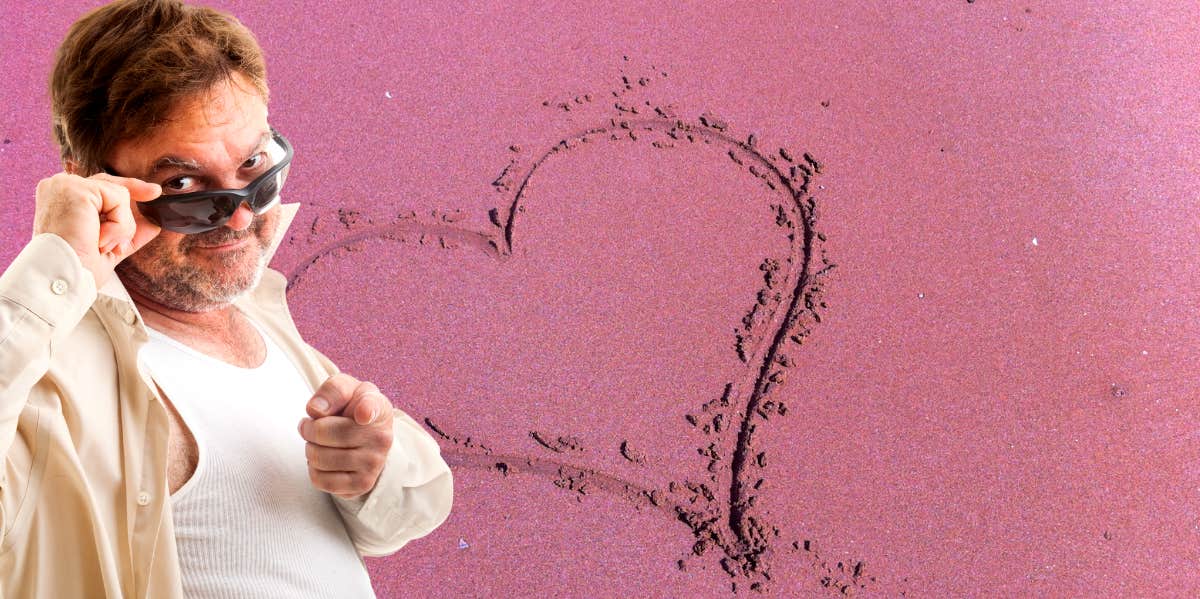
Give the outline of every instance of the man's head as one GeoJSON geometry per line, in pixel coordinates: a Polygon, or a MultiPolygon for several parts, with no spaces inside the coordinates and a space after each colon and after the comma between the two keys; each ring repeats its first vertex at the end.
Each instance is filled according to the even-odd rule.
{"type": "MultiPolygon", "coordinates": [[[[58,53],[51,79],[54,135],[60,146],[64,169],[86,177],[104,170],[161,184],[165,194],[211,189],[242,188],[270,165],[265,66],[261,50],[250,32],[233,17],[205,8],[185,5],[177,0],[120,0],[89,13],[72,26],[58,53]]],[[[258,283],[279,218],[278,206],[257,217],[242,205],[226,225],[206,233],[183,235],[165,230],[143,248],[119,264],[116,271],[129,290],[173,309],[196,312],[221,308],[258,283]]]]}

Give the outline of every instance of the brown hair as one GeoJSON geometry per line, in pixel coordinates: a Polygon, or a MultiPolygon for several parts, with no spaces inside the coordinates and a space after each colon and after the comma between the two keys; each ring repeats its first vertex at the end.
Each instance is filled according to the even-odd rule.
{"type": "Polygon", "coordinates": [[[144,137],[165,122],[172,108],[223,81],[235,83],[234,72],[246,76],[266,102],[268,94],[264,56],[253,34],[234,17],[209,8],[186,5],[179,0],[120,0],[91,11],[73,24],[57,52],[50,82],[54,137],[60,148],[64,166],[74,164],[77,173],[86,177],[102,170],[105,157],[116,142],[144,137]]]}

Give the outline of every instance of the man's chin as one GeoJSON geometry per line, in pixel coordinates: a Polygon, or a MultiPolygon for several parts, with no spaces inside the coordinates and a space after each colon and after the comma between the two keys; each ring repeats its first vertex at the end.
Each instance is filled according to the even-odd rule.
{"type": "Polygon", "coordinates": [[[266,266],[263,253],[255,251],[257,247],[252,245],[227,252],[230,256],[219,256],[214,260],[203,260],[204,264],[195,264],[150,275],[136,265],[127,261],[118,265],[117,274],[126,288],[167,308],[183,312],[202,313],[225,308],[246,295],[259,285],[266,266]],[[230,278],[230,273],[238,273],[230,278]]]}
{"type": "Polygon", "coordinates": [[[265,267],[254,269],[249,280],[244,284],[223,288],[204,298],[210,302],[210,307],[206,310],[195,310],[198,311],[207,311],[227,307],[243,297],[247,295],[257,287],[261,280],[265,267]]]}
{"type": "Polygon", "coordinates": [[[205,309],[192,311],[206,311],[224,308],[251,292],[260,282],[266,265],[261,252],[253,252],[256,248],[248,247],[236,251],[241,256],[226,256],[224,261],[227,269],[217,271],[217,276],[211,276],[196,280],[197,285],[190,299],[192,304],[205,306],[205,309]],[[235,277],[223,278],[219,274],[237,273],[235,277]],[[248,256],[251,251],[254,256],[248,256]]]}

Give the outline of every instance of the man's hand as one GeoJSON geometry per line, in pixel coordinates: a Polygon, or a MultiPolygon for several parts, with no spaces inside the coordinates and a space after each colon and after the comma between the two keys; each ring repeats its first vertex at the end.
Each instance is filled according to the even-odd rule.
{"type": "Polygon", "coordinates": [[[133,201],[149,201],[161,195],[161,187],[157,184],[100,173],[86,179],[75,174],[59,173],[39,182],[37,187],[33,234],[53,233],[64,239],[76,252],[84,266],[93,274],[97,287],[102,286],[111,275],[116,264],[139,249],[159,233],[160,228],[147,220],[133,205],[133,201]]]}
{"type": "Polygon", "coordinates": [[[359,381],[350,375],[341,373],[328,377],[307,404],[307,411],[310,417],[302,419],[298,430],[306,442],[306,454],[311,482],[317,489],[334,494],[344,499],[354,499],[372,490],[382,470],[393,441],[393,418],[392,405],[373,383],[359,381]]]}

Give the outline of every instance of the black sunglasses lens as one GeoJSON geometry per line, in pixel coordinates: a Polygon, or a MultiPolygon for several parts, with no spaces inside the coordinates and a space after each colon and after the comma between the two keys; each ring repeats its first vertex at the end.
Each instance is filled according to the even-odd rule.
{"type": "Polygon", "coordinates": [[[168,203],[157,207],[154,215],[147,214],[148,218],[157,219],[160,226],[166,229],[187,234],[203,232],[217,228],[230,218],[240,203],[240,199],[235,196],[224,195],[216,197],[199,199],[190,201],[168,203]]]}
{"type": "Polygon", "coordinates": [[[276,173],[267,180],[263,181],[256,191],[252,202],[250,202],[250,208],[256,214],[261,214],[277,197],[279,193],[281,185],[282,173],[276,173]]]}

